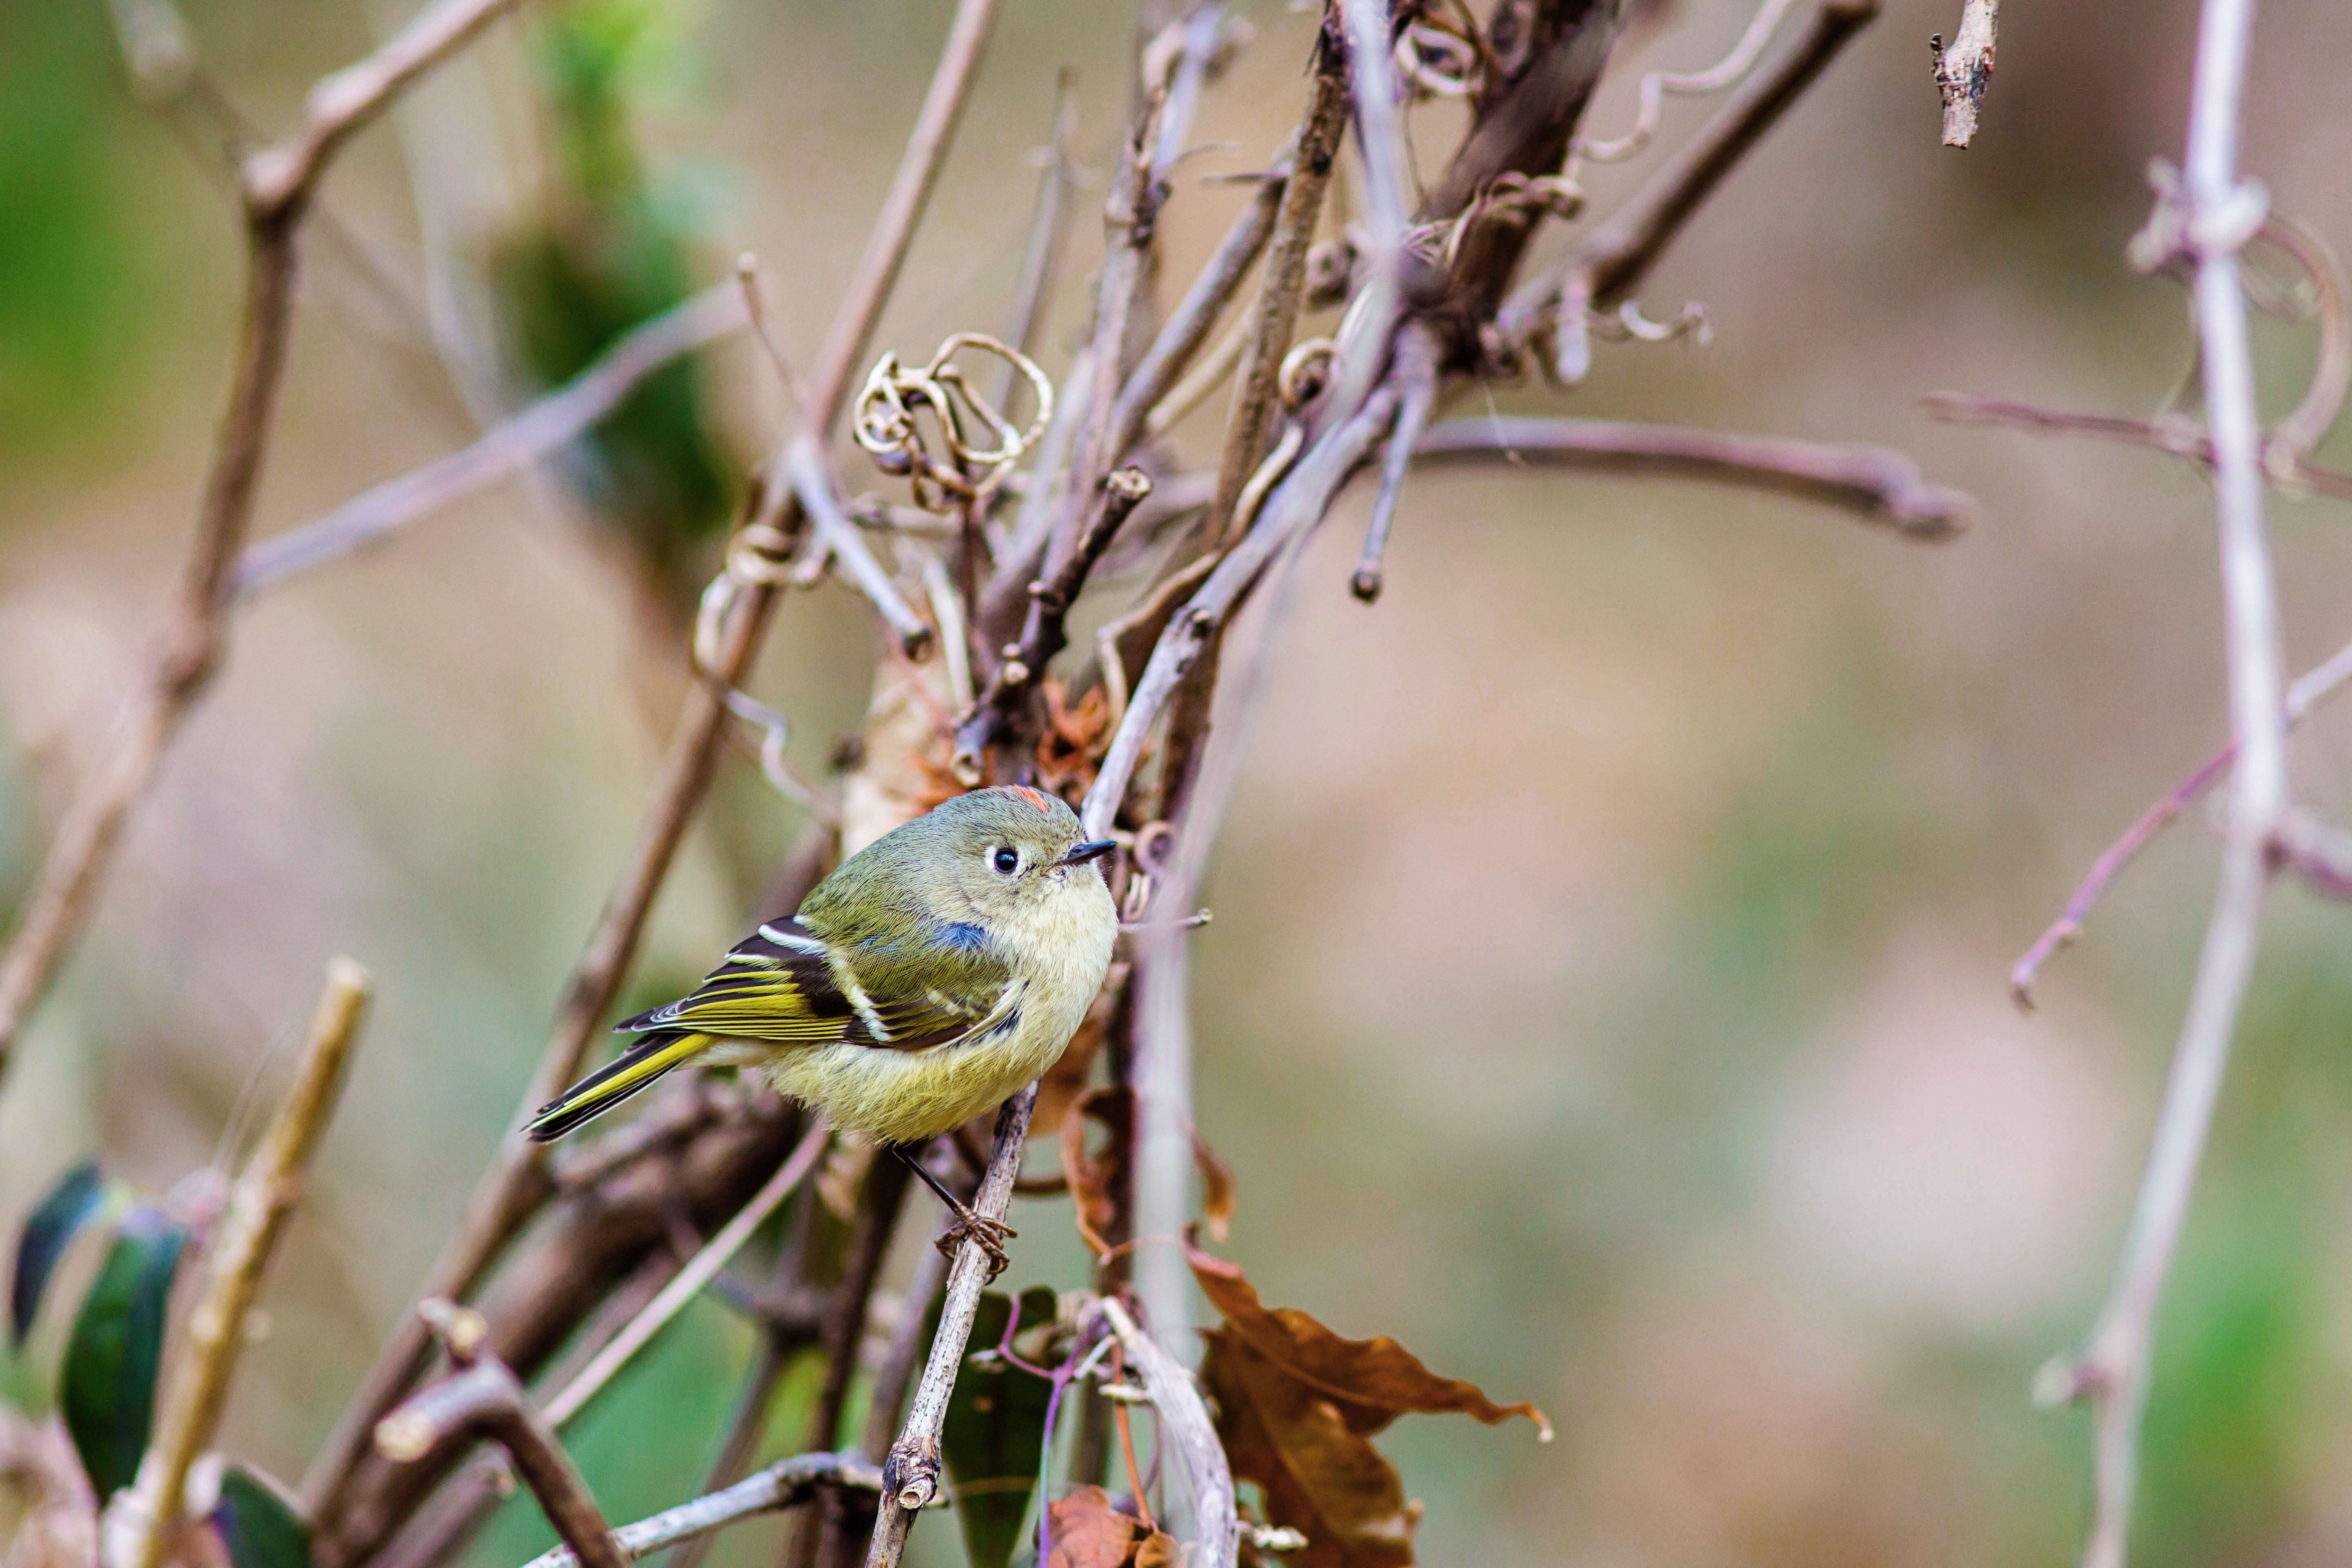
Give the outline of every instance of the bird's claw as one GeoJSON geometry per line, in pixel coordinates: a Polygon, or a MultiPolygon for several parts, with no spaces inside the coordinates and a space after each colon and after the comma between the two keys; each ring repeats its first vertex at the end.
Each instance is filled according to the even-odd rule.
{"type": "Polygon", "coordinates": [[[978,1244],[989,1260],[988,1282],[992,1282],[1010,1262],[1002,1242],[1019,1234],[1007,1225],[965,1207],[954,1215],[935,1244],[943,1256],[952,1261],[960,1246],[967,1239],[978,1244]]]}

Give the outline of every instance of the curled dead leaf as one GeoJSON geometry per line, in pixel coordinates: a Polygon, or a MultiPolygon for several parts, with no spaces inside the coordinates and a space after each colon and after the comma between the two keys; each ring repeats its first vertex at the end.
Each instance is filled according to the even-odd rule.
{"type": "Polygon", "coordinates": [[[1197,1280],[1225,1322],[1210,1333],[1201,1377],[1217,1409],[1216,1426],[1234,1478],[1257,1483],[1271,1523],[1302,1532],[1307,1543],[1290,1562],[1293,1568],[1404,1568],[1412,1562],[1412,1538],[1419,1510],[1403,1494],[1401,1479],[1369,1439],[1402,1413],[1465,1413],[1491,1426],[1518,1415],[1537,1423],[1542,1437],[1550,1437],[1550,1425],[1532,1405],[1499,1405],[1471,1384],[1438,1376],[1390,1337],[1346,1340],[1300,1310],[1265,1308],[1240,1267],[1199,1250],[1187,1237],[1184,1248],[1197,1280]]]}
{"type": "Polygon", "coordinates": [[[1087,1485],[1052,1503],[1047,1508],[1048,1568],[1125,1568],[1142,1529],[1140,1521],[1116,1510],[1102,1487],[1087,1485]]]}
{"type": "MultiPolygon", "coordinates": [[[[1128,1191],[1134,1148],[1139,1131],[1135,1119],[1139,1098],[1129,1086],[1117,1085],[1097,1089],[1074,1104],[1076,1114],[1066,1116],[1061,1130],[1062,1167],[1074,1201],[1075,1217],[1082,1240],[1098,1258],[1112,1250],[1108,1237],[1118,1224],[1123,1194],[1128,1191]],[[1088,1118],[1101,1123],[1109,1135],[1097,1153],[1087,1153],[1085,1126],[1088,1118]]],[[[1235,1203],[1235,1186],[1231,1170],[1188,1121],[1186,1128],[1202,1180],[1203,1211],[1213,1236],[1221,1240],[1227,1235],[1235,1203]]]]}
{"type": "Polygon", "coordinates": [[[1344,1339],[1299,1310],[1266,1308],[1239,1266],[1200,1250],[1187,1239],[1184,1249],[1198,1283],[1230,1327],[1258,1353],[1339,1405],[1356,1432],[1375,1433],[1403,1413],[1462,1413],[1491,1426],[1518,1415],[1536,1423],[1540,1440],[1550,1441],[1553,1427],[1542,1412],[1531,1404],[1497,1405],[1472,1384],[1434,1374],[1393,1339],[1384,1335],[1364,1340],[1344,1339]]]}

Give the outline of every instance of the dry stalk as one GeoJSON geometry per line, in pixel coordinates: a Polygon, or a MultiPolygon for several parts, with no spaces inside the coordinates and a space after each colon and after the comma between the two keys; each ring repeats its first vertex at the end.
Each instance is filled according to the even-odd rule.
{"type": "Polygon", "coordinates": [[[347,957],[332,960],[293,1083],[246,1171],[232,1191],[219,1230],[206,1250],[201,1294],[189,1319],[184,1352],[166,1388],[160,1426],[134,1510],[136,1531],[126,1559],[132,1568],[160,1568],[169,1555],[182,1513],[190,1468],[211,1441],[222,1415],[264,1268],[298,1202],[304,1176],[332,1110],[373,983],[365,970],[347,957]]]}

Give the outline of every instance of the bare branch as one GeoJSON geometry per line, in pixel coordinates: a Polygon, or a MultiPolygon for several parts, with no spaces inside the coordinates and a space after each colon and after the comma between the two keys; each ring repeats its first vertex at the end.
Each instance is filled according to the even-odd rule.
{"type": "MultiPolygon", "coordinates": [[[[779,586],[765,582],[748,584],[729,615],[712,668],[689,690],[632,856],[569,980],[553,1030],[516,1118],[517,1124],[574,1077],[598,1024],[604,1019],[635,950],[653,901],[714,773],[719,746],[730,721],[723,693],[740,681],[763,637],[779,586]]],[[[941,58],[856,274],[836,314],[801,411],[802,429],[822,436],[835,425],[884,303],[901,266],[973,80],[1002,0],[961,0],[941,58]]],[[[460,1227],[430,1274],[425,1295],[466,1296],[548,1193],[544,1148],[516,1134],[475,1191],[460,1227]]],[[[373,1420],[419,1373],[429,1342],[405,1323],[379,1353],[352,1404],[315,1461],[302,1489],[307,1515],[315,1522],[332,1515],[373,1420]]],[[[798,512],[788,486],[771,484],[751,522],[774,529],[788,507],[798,512]]]]}
{"type": "Polygon", "coordinates": [[[286,361],[297,263],[296,237],[310,195],[340,143],[406,87],[512,4],[512,0],[438,0],[374,54],[319,83],[310,95],[305,129],[291,143],[250,156],[242,173],[248,259],[247,288],[231,389],[175,608],[142,687],[134,696],[105,762],[81,784],[39,869],[18,926],[0,959],[0,1075],[5,1073],[14,1042],[85,920],[132,806],[145,792],[179,727],[217,671],[228,647],[225,585],[244,542],[286,361]]]}
{"type": "MultiPolygon", "coordinates": [[[[856,1454],[813,1453],[784,1459],[734,1485],[611,1532],[612,1539],[625,1560],[635,1561],[670,1545],[694,1540],[742,1519],[794,1507],[832,1488],[870,1492],[879,1489],[881,1474],[869,1461],[856,1454]]],[[[580,1561],[569,1548],[559,1548],[532,1560],[526,1568],[578,1568],[580,1561]]]]}
{"type": "Polygon", "coordinates": [[[1326,36],[1319,40],[1310,94],[1298,129],[1290,180],[1286,182],[1265,267],[1247,321],[1244,360],[1227,420],[1210,517],[1204,535],[1211,548],[1219,547],[1233,530],[1234,512],[1243,489],[1263,458],[1276,401],[1281,363],[1291,348],[1309,253],[1349,110],[1341,56],[1326,36]]]}
{"type": "Polygon", "coordinates": [[[2137,1476],[2140,1426],[2147,1394],[2153,1320],[2188,1206],[2260,939],[2273,838],[2288,802],[2274,581],[2264,536],[2262,448],[2238,251],[2262,226],[2267,199],[2259,186],[2242,183],[2235,169],[2238,121],[2252,12],[2252,0],[2204,0],[2192,88],[2187,158],[2176,188],[2159,177],[2158,207],[2134,247],[2134,260],[2147,268],[2180,255],[2192,262],[2205,395],[2214,452],[2231,727],[2235,748],[2220,882],[2124,1258],[2085,1361],[2069,1381],[2097,1406],[2094,1517],[2085,1553],[2086,1568],[2122,1568],[2137,1476]]]}
{"type": "Polygon", "coordinates": [[[1237,1560],[1240,1526],[1231,1470],[1199,1389],[1180,1363],[1152,1336],[1142,1331],[1115,1296],[1102,1299],[1102,1312],[1118,1338],[1130,1365],[1139,1373],[1159,1417],[1161,1444],[1173,1449],[1188,1479],[1196,1509],[1202,1550],[1200,1568],[1230,1568],[1237,1560]]]}
{"type": "Polygon", "coordinates": [[[1433,331],[1411,323],[1399,335],[1395,358],[1395,375],[1401,395],[1395,428],[1390,437],[1379,490],[1374,502],[1359,565],[1351,580],[1351,592],[1364,604],[1375,603],[1381,590],[1383,556],[1416,441],[1420,437],[1437,400],[1439,345],[1433,331]]]}
{"type": "Polygon", "coordinates": [[[1933,542],[1953,538],[1965,529],[1976,505],[1966,493],[1927,483],[1911,458],[1893,449],[1695,430],[1686,427],[1569,418],[1470,417],[1436,425],[1423,434],[1412,450],[1417,464],[1467,459],[1522,459],[1531,465],[1555,464],[1590,472],[1679,477],[1756,489],[1840,508],[1914,539],[1933,542]]]}
{"type": "Polygon", "coordinates": [[[226,1215],[205,1252],[203,1290],[188,1321],[184,1349],[165,1391],[161,1421],[134,1510],[135,1542],[126,1558],[131,1568],[159,1568],[170,1552],[183,1509],[189,1469],[218,1427],[265,1266],[299,1199],[305,1173],[333,1107],[372,984],[368,973],[348,957],[332,960],[295,1079],[252,1160],[229,1195],[226,1215]]]}
{"type": "MultiPolygon", "coordinates": [[[[1057,76],[1053,121],[1013,306],[1005,342],[1018,353],[1028,354],[1033,348],[1066,237],[1066,196],[1072,184],[1076,162],[1073,147],[1078,116],[1076,70],[1065,65],[1057,76]]],[[[1010,360],[1003,366],[992,402],[1000,409],[1009,408],[1018,376],[1017,366],[1010,360]]]]}
{"type": "Polygon", "coordinates": [[[1946,49],[1938,34],[1929,39],[1935,58],[1934,75],[1943,103],[1943,145],[1967,149],[1978,129],[1980,106],[1993,72],[1999,0],[1965,0],[1962,17],[1952,45],[1946,49]]]}
{"type": "Polygon", "coordinates": [[[1268,499],[1247,535],[1223,559],[1163,633],[1131,697],[1079,815],[1090,837],[1108,832],[1140,756],[1148,731],[1204,647],[1283,545],[1320,521],[1332,497],[1393,420],[1397,400],[1393,391],[1377,388],[1353,416],[1317,442],[1268,499]]]}
{"type": "Polygon", "coordinates": [[[1812,15],[1806,35],[1769,69],[1748,78],[1733,99],[1630,199],[1576,248],[1564,264],[1517,289],[1496,314],[1496,328],[1506,339],[1517,339],[1533,329],[1541,314],[1558,304],[1563,344],[1581,335],[1581,313],[1586,308],[1612,309],[1633,293],[1672,240],[1726,175],[1815,80],[1843,47],[1878,15],[1879,0],[1830,0],[1812,15]]]}
{"type": "Polygon", "coordinates": [[[679,1272],[602,1352],[543,1407],[544,1418],[551,1426],[562,1427],[698,1293],[717,1275],[802,1181],[824,1151],[828,1131],[820,1121],[808,1131],[792,1154],[749,1203],[679,1272]]]}
{"type": "MultiPolygon", "coordinates": [[[[2012,999],[2025,1012],[2033,1009],[2032,987],[2044,963],[2078,937],[2092,908],[2116,877],[2167,826],[2198,800],[2227,772],[2236,754],[2235,742],[2226,746],[2156,803],[2095,861],[2059,916],[2012,968],[2010,979],[2012,999]]],[[[2291,731],[2318,705],[2352,679],[2352,644],[2288,685],[2284,704],[2284,724],[2291,731]]]]}
{"type": "Polygon", "coordinates": [[[741,294],[732,283],[713,286],[629,331],[580,374],[458,451],[374,487],[314,521],[246,549],[231,578],[231,592],[241,596],[261,591],[294,574],[377,543],[394,531],[530,465],[580,436],[618,405],[643,379],[679,358],[740,330],[747,323],[741,294]]]}
{"type": "Polygon", "coordinates": [[[625,1568],[628,1560],[618,1549],[584,1483],[547,1424],[530,1409],[520,1383],[502,1361],[480,1352],[480,1318],[467,1309],[449,1309],[442,1302],[441,1325],[450,1354],[461,1371],[424,1390],[375,1426],[376,1448],[395,1463],[413,1462],[472,1434],[486,1436],[505,1448],[546,1516],[583,1568],[625,1568]]]}
{"type": "MultiPolygon", "coordinates": [[[[2025,403],[1975,395],[1935,394],[1924,401],[1932,417],[1953,423],[2014,427],[2044,434],[2085,437],[2162,451],[2211,467],[2215,458],[2212,439],[2183,420],[2146,420],[2113,416],[2053,410],[2025,403]]],[[[2285,476],[2279,475],[2274,464],[2265,463],[2274,478],[2335,499],[2352,500],[2352,476],[2296,459],[2285,476]]]]}

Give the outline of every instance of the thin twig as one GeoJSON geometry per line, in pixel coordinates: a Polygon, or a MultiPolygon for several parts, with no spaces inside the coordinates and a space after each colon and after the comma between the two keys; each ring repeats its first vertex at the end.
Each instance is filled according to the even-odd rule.
{"type": "Polygon", "coordinates": [[[1946,147],[1968,148],[1978,128],[1981,103],[1994,69],[1999,0],[1964,0],[1963,15],[1950,47],[1944,47],[1938,35],[1930,40],[1934,57],[1934,77],[1940,92],[1943,108],[1942,142],[1946,147]]]}
{"type": "Polygon", "coordinates": [[[1280,366],[1291,348],[1309,252],[1347,119],[1348,104],[1343,64],[1337,50],[1318,40],[1317,62],[1297,139],[1297,145],[1260,284],[1247,320],[1248,339],[1226,425],[1214,495],[1205,537],[1213,549],[1227,536],[1241,491],[1262,459],[1277,398],[1280,366]]]}
{"type": "Polygon", "coordinates": [[[741,329],[747,323],[740,291],[732,284],[715,285],[631,330],[571,381],[538,399],[462,449],[371,489],[323,516],[245,550],[230,582],[233,594],[249,595],[299,573],[376,543],[394,531],[503,479],[565,446],[616,407],[641,381],[674,361],[741,329]]]}
{"type": "MultiPolygon", "coordinates": [[[[793,1507],[832,1488],[873,1491],[880,1487],[880,1472],[860,1455],[816,1453],[784,1459],[732,1486],[612,1531],[612,1539],[625,1560],[635,1561],[669,1545],[690,1541],[743,1519],[793,1507]]],[[[567,1548],[558,1548],[532,1560],[526,1568],[578,1568],[579,1559],[567,1548]]]]}
{"type": "MultiPolygon", "coordinates": [[[[958,1249],[946,1285],[946,1297],[926,1365],[904,1426],[886,1461],[881,1499],[866,1558],[867,1568],[895,1568],[904,1550],[915,1512],[939,1496],[940,1439],[948,1404],[992,1266],[978,1239],[968,1237],[958,1249]]],[[[1007,1211],[1038,1089],[1034,1083],[1006,1101],[998,1115],[992,1155],[971,1205],[982,1218],[1001,1221],[1007,1211]]]]}
{"type": "MultiPolygon", "coordinates": [[[[1633,294],[1669,244],[1724,177],[1811,85],[1846,44],[1879,13],[1879,0],[1830,0],[1812,15],[1806,35],[1769,69],[1749,77],[1713,119],[1634,195],[1571,253],[1566,262],[1516,289],[1496,314],[1496,328],[1507,340],[1517,340],[1534,329],[1541,316],[1557,305],[1562,345],[1582,341],[1581,314],[1587,309],[1611,310],[1633,294]]],[[[1579,380],[1581,367],[1571,363],[1561,368],[1563,380],[1579,380]]]]}
{"type": "MultiPolygon", "coordinates": [[[[1076,160],[1073,147],[1077,121],[1076,72],[1066,65],[1058,72],[1049,143],[1045,149],[1029,234],[1005,342],[1019,353],[1028,354],[1035,342],[1066,236],[1066,213],[1076,160]]],[[[1008,360],[1001,369],[992,403],[998,409],[1009,409],[1019,374],[1016,364],[1008,360]]]]}
{"type": "Polygon", "coordinates": [[[551,1426],[563,1426],[728,1264],[747,1241],[803,1179],[825,1147],[828,1131],[821,1122],[812,1126],[791,1155],[764,1185],[619,1334],[570,1384],[545,1403],[543,1416],[551,1426]]]}
{"type": "MultiPolygon", "coordinates": [[[[2092,864],[2062,912],[2011,969],[2010,982],[2012,999],[2021,1011],[2033,1011],[2032,989],[2042,967],[2057,952],[2078,938],[2092,909],[2115,878],[2172,821],[2202,796],[2227,772],[2237,752],[2231,742],[2152,805],[2092,864]]],[[[2319,704],[2352,679],[2352,644],[2288,685],[2284,704],[2284,726],[2291,731],[2319,704]]]]}
{"type": "Polygon", "coordinates": [[[184,1349],[168,1384],[135,1519],[135,1544],[125,1559],[134,1568],[158,1568],[169,1555],[184,1505],[189,1468],[217,1429],[265,1266],[299,1197],[303,1178],[334,1105],[372,984],[368,973],[350,958],[331,960],[296,1077],[253,1158],[231,1192],[221,1226],[206,1249],[203,1291],[189,1319],[184,1349]]]}
{"type": "Polygon", "coordinates": [[[616,1544],[585,1484],[555,1437],[550,1424],[530,1407],[521,1385],[503,1362],[479,1350],[479,1319],[464,1309],[456,1309],[444,1319],[449,1352],[461,1370],[420,1392],[374,1426],[377,1449],[394,1462],[414,1462],[467,1435],[482,1434],[505,1448],[551,1524],[583,1568],[624,1568],[628,1560],[616,1544]]]}
{"type": "Polygon", "coordinates": [[[144,794],[179,727],[218,670],[228,647],[225,584],[244,542],[286,361],[297,260],[297,235],[311,194],[341,143],[413,81],[473,37],[515,0],[436,0],[375,53],[319,82],[308,97],[304,126],[288,143],[248,155],[240,172],[248,256],[247,296],[230,393],[177,601],[155,657],[103,764],[81,784],[50,847],[0,964],[0,1074],[5,1074],[16,1039],[86,919],[133,804],[144,794]]]}
{"type": "MultiPolygon", "coordinates": [[[[1973,395],[1936,394],[1924,400],[1930,416],[1951,423],[2013,427],[2039,433],[2091,437],[2161,451],[2210,467],[2215,459],[2211,437],[2179,420],[2152,421],[2122,416],[2053,410],[2018,401],[1973,395]]],[[[2352,500],[2352,475],[2324,468],[2297,458],[2284,476],[2272,469],[2273,477],[2335,499],[2352,500]]]]}
{"type": "Polygon", "coordinates": [[[2206,0],[2201,11],[2187,153],[2177,192],[2160,185],[2157,209],[2134,250],[2144,265],[2183,255],[2192,262],[2205,398],[2214,449],[2231,731],[2237,750],[2227,811],[2221,878],[2148,1163],[2116,1280],[2074,1386],[2096,1405],[2094,1518],[2085,1552],[2086,1568],[2122,1568],[2137,1477],[2139,1435],[2148,1386],[2153,1319],[2184,1219],[2259,942],[2269,874],[2268,847],[2288,802],[2275,589],[2264,536],[2263,455],[2238,252],[2262,224],[2265,197],[2236,174],[2238,123],[2252,12],[2252,0],[2206,0]]]}
{"type": "MultiPolygon", "coordinates": [[[[635,953],[654,900],[715,773],[718,747],[730,720],[723,692],[740,683],[761,641],[779,588],[770,582],[748,585],[729,619],[709,678],[689,688],[654,796],[648,804],[631,858],[566,985],[557,1021],[515,1119],[520,1122],[573,1078],[635,953]]],[[[961,0],[937,69],[855,278],[835,316],[800,414],[803,427],[822,435],[836,423],[881,310],[905,258],[984,52],[1002,0],[961,0]]],[[[543,1169],[547,1146],[511,1136],[472,1196],[459,1228],[431,1272],[425,1294],[463,1298],[551,1190],[543,1169]]],[[[384,1346],[304,1483],[305,1513],[315,1522],[331,1515],[376,1415],[392,1404],[420,1372],[430,1342],[404,1324],[384,1346]]],[[[787,487],[772,484],[755,521],[774,528],[788,505],[787,487]]]]}
{"type": "Polygon", "coordinates": [[[1705,431],[1682,426],[1565,418],[1472,416],[1441,423],[1425,430],[1412,449],[1417,464],[1472,459],[1523,460],[1531,466],[1552,464],[1594,473],[1686,478],[1764,490],[1843,509],[1866,521],[1885,524],[1904,536],[1933,542],[1961,533],[1976,507],[1965,492],[1927,483],[1909,457],[1889,448],[1705,431]]]}
{"type": "Polygon", "coordinates": [[[1376,602],[1382,588],[1382,567],[1386,547],[1416,442],[1426,424],[1437,400],[1439,343],[1435,332],[1416,324],[1410,324],[1399,333],[1395,357],[1395,378],[1401,394],[1396,425],[1389,438],[1380,486],[1372,509],[1360,561],[1350,584],[1353,595],[1367,605],[1376,602]]]}
{"type": "Polygon", "coordinates": [[[1098,837],[1109,830],[1141,754],[1148,731],[1208,641],[1288,538],[1319,521],[1333,495],[1388,427],[1395,414],[1395,394],[1377,389],[1354,416],[1315,444],[1267,500],[1247,535],[1215,568],[1163,633],[1131,697],[1080,814],[1087,833],[1098,837]]]}
{"type": "MultiPolygon", "coordinates": [[[[905,1161],[886,1155],[874,1159],[867,1173],[842,1277],[834,1292],[822,1331],[827,1368],[807,1426],[809,1445],[828,1448],[839,1443],[844,1413],[858,1365],[875,1286],[904,1207],[912,1173],[905,1161]]],[[[805,1568],[836,1555],[825,1550],[828,1541],[840,1535],[845,1522],[839,1507],[829,1503],[819,1518],[802,1520],[784,1561],[805,1568]]],[[[855,1534],[862,1538],[871,1527],[868,1520],[855,1534]]]]}

